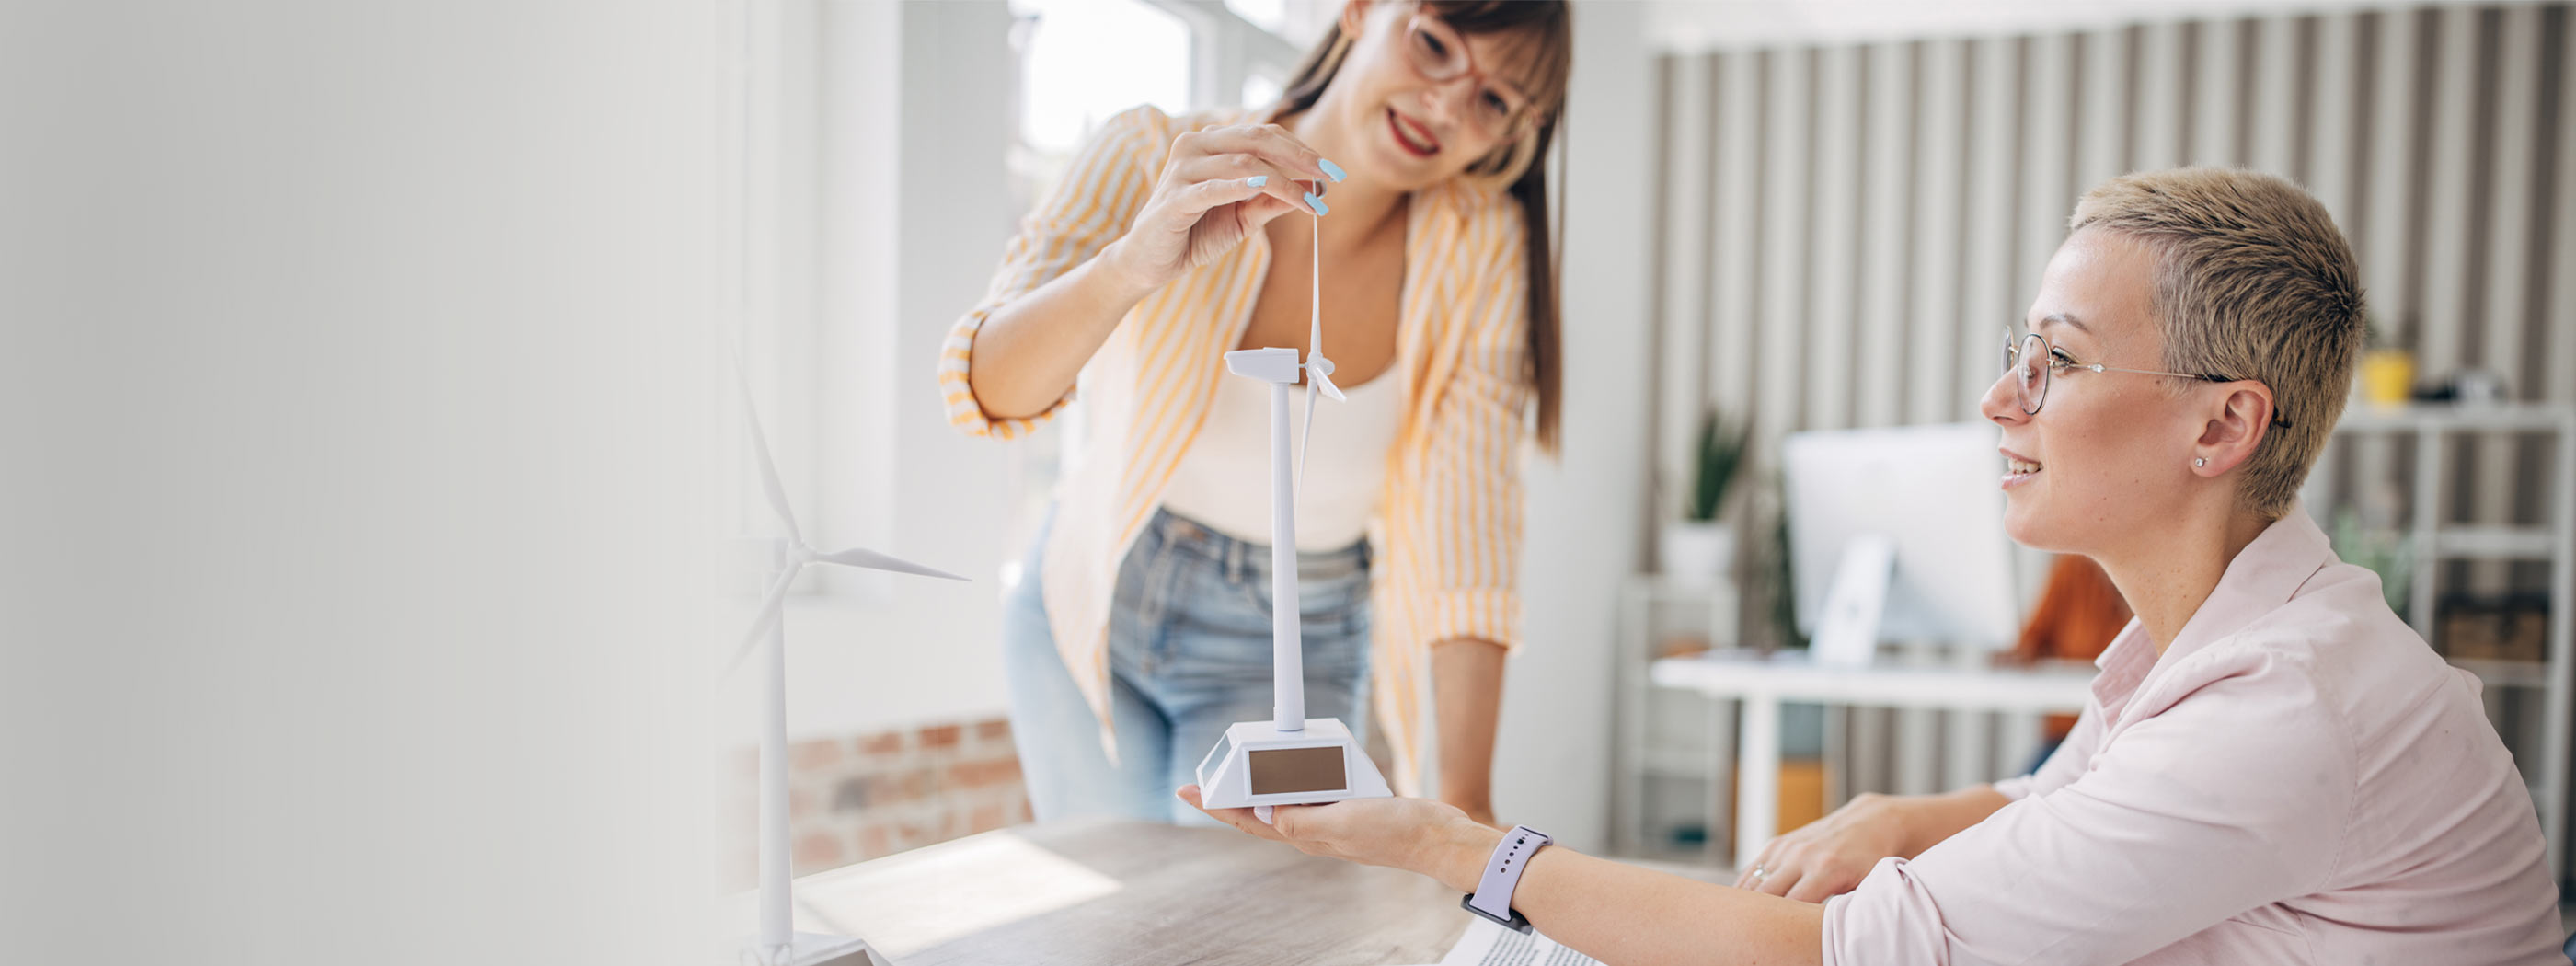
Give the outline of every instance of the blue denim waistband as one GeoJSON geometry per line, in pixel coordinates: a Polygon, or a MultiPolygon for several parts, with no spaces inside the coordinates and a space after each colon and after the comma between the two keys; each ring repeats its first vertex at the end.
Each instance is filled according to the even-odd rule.
{"type": "MultiPolygon", "coordinates": [[[[1140,540],[1170,549],[1199,555],[1222,566],[1230,579],[1254,579],[1267,577],[1271,561],[1271,546],[1242,540],[1158,507],[1140,540]]],[[[1365,537],[1344,548],[1325,551],[1299,551],[1298,568],[1301,580],[1329,580],[1367,571],[1372,556],[1365,537]]]]}

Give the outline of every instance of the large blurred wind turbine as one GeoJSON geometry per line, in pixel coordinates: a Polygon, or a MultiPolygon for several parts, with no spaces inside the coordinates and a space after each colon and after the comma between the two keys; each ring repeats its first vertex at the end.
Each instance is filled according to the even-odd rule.
{"type": "Polygon", "coordinates": [[[744,957],[764,966],[888,966],[887,961],[858,937],[791,931],[787,758],[785,732],[784,601],[799,572],[807,564],[830,564],[956,580],[965,578],[858,547],[821,553],[805,543],[765,440],[750,390],[748,367],[738,352],[735,359],[737,380],[766,499],[785,535],[760,541],[773,569],[757,616],[730,662],[729,670],[757,648],[763,655],[759,795],[758,934],[744,957]]]}

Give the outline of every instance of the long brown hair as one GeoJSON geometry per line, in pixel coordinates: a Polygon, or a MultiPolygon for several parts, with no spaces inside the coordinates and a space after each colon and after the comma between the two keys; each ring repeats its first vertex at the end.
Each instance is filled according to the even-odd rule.
{"type": "MultiPolygon", "coordinates": [[[[1521,137],[1468,166],[1467,177],[1504,184],[1522,209],[1526,227],[1529,326],[1525,375],[1537,398],[1536,437],[1543,451],[1557,453],[1561,410],[1561,370],[1559,279],[1553,254],[1558,239],[1551,235],[1545,160],[1560,122],[1571,61],[1571,14],[1563,0],[1424,0],[1424,5],[1463,34],[1523,34],[1537,70],[1528,108],[1535,121],[1521,137]]],[[[1351,43],[1337,18],[1319,43],[1306,56],[1282,96],[1277,116],[1297,115],[1313,107],[1342,65],[1351,43]]]]}

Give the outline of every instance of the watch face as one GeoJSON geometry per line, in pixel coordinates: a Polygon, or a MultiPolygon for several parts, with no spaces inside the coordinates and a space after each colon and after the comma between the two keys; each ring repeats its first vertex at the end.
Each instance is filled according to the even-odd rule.
{"type": "Polygon", "coordinates": [[[1248,752],[1250,793],[1256,795],[1315,792],[1335,792],[1347,790],[1343,748],[1336,746],[1253,750],[1248,752]]]}

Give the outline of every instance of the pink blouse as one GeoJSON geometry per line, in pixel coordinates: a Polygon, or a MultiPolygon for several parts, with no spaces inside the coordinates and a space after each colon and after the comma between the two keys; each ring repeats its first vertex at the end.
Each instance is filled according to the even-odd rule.
{"type": "Polygon", "coordinates": [[[1824,962],[1849,966],[2008,964],[2568,964],[2533,800],[2481,707],[2479,680],[2447,664],[2385,606],[2376,574],[2340,562],[2304,510],[2295,508],[2247,547],[2162,656],[2134,620],[2096,662],[2102,670],[2076,729],[2035,775],[1995,785],[2013,803],[1913,859],[1882,859],[1858,887],[1825,903],[1824,962]]]}

